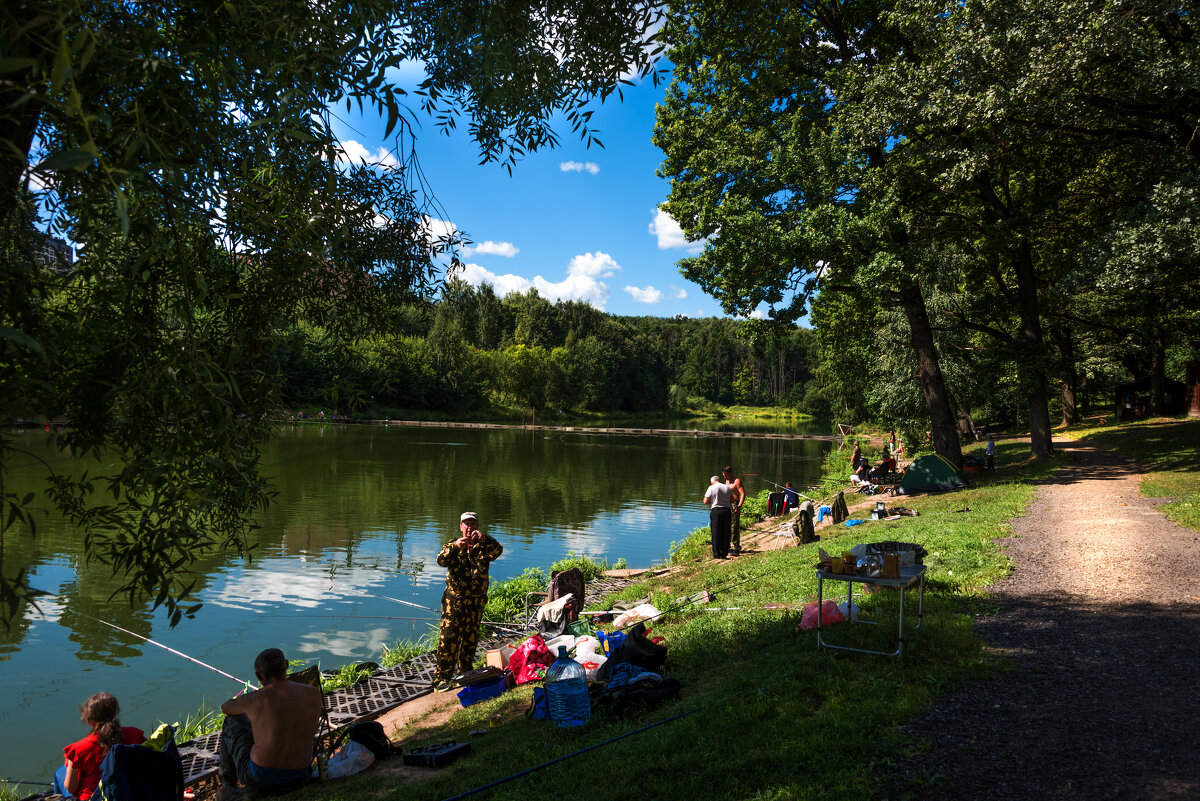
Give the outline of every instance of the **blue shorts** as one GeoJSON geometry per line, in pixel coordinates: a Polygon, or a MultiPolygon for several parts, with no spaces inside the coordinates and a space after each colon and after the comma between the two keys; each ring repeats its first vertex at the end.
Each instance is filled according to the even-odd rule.
{"type": "Polygon", "coordinates": [[[251,779],[258,786],[265,789],[293,783],[309,778],[311,772],[306,769],[275,769],[262,767],[250,760],[248,766],[251,779]]]}

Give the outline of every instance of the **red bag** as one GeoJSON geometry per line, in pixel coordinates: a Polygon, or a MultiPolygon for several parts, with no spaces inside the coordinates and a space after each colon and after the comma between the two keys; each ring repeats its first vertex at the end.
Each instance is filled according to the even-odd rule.
{"type": "Polygon", "coordinates": [[[510,657],[508,666],[512,673],[516,684],[522,684],[543,679],[548,666],[554,662],[554,658],[545,643],[540,636],[534,635],[519,645],[510,657]]]}
{"type": "MultiPolygon", "coordinates": [[[[834,600],[825,600],[821,608],[821,623],[823,627],[844,621],[844,617],[834,600]]],[[[806,631],[815,629],[817,625],[817,604],[813,602],[806,605],[803,610],[800,626],[800,630],[806,631]]]]}

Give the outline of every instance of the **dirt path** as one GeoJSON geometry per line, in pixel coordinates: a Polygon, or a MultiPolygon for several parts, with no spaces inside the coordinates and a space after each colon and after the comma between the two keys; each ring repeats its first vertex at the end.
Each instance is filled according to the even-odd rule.
{"type": "Polygon", "coordinates": [[[945,799],[1200,799],[1200,535],[1169,521],[1139,490],[1140,475],[1133,463],[1095,444],[1062,442],[1055,445],[1070,455],[1071,463],[1040,488],[1027,516],[1013,521],[1013,538],[1004,541],[1015,564],[1015,573],[992,588],[998,607],[996,614],[978,619],[977,628],[989,646],[1014,659],[1016,670],[960,690],[903,730],[931,746],[915,753],[888,783],[888,797],[945,799]]]}

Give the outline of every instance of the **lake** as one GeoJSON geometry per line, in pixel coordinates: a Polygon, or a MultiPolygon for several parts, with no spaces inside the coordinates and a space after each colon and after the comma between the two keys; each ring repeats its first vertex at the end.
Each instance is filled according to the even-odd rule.
{"type": "MultiPolygon", "coordinates": [[[[159,720],[176,721],[206,703],[217,705],[240,689],[234,681],[95,621],[109,621],[243,679],[253,679],[252,659],[263,647],[278,646],[292,659],[319,660],[324,668],[378,657],[385,644],[426,634],[437,614],[394,603],[382,595],[437,609],[445,579],[435,555],[454,536],[461,511],[477,511],[483,529],[500,540],[506,551],[490,570],[493,580],[512,578],[531,566],[544,567],[571,551],[640,567],[665,558],[672,544],[707,522],[707,509],[700,502],[710,475],[732,462],[752,494],[788,479],[801,488],[816,481],[829,441],[424,428],[316,424],[283,427],[266,449],[263,465],[279,491],[277,501],[260,517],[250,558],[228,555],[201,563],[197,594],[204,607],[172,630],[163,613],[110,596],[117,585],[104,565],[84,561],[80,534],[54,517],[42,519],[36,538],[13,536],[5,540],[5,570],[10,576],[23,565],[32,573],[34,586],[53,593],[6,631],[0,628],[0,727],[7,747],[0,749],[0,777],[45,781],[61,760],[61,747],[85,735],[77,707],[93,691],[111,691],[121,702],[123,724],[150,730],[159,720]]],[[[45,470],[31,461],[10,473],[8,491],[23,492],[37,487],[45,470]]],[[[43,455],[47,436],[39,430],[17,434],[18,446],[43,455]]],[[[812,433],[827,433],[827,425],[813,425],[812,433]]]]}

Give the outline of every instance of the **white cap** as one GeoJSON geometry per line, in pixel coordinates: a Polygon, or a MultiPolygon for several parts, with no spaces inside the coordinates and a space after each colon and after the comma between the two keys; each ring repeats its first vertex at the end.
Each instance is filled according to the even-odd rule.
{"type": "Polygon", "coordinates": [[[468,511],[463,513],[460,517],[460,523],[469,520],[474,520],[477,522],[479,521],[475,512],[468,511]]]}

